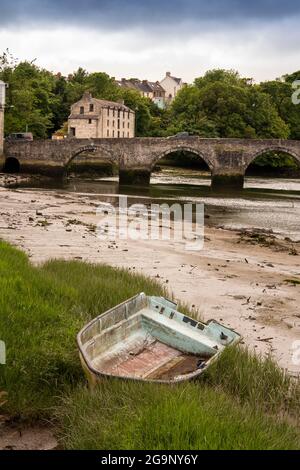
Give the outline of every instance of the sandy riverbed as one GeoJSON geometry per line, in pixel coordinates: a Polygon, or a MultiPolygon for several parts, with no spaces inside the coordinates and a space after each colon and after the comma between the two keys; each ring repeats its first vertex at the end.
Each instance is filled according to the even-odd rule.
{"type": "Polygon", "coordinates": [[[33,263],[40,263],[52,258],[76,259],[125,267],[133,271],[139,271],[158,280],[170,290],[178,300],[185,302],[199,310],[205,319],[214,318],[239,331],[244,337],[245,344],[260,353],[271,353],[282,367],[289,370],[293,374],[299,374],[300,366],[293,363],[293,343],[300,339],[300,286],[286,282],[287,279],[300,279],[300,256],[295,255],[300,249],[300,245],[282,241],[279,246],[262,246],[242,240],[237,232],[214,228],[206,228],[204,250],[197,252],[190,252],[185,250],[184,242],[118,240],[115,244],[98,239],[94,229],[98,221],[96,214],[97,202],[86,195],[33,190],[13,190],[0,188],[1,207],[0,212],[0,237],[21,248],[28,253],[33,263]]]}
{"type": "MultiPolygon", "coordinates": [[[[119,240],[115,243],[99,240],[94,229],[100,218],[96,217],[97,201],[86,195],[34,190],[17,190],[0,188],[0,237],[21,248],[28,254],[32,262],[37,264],[52,258],[77,259],[127,268],[155,278],[171,291],[177,299],[200,311],[204,319],[214,318],[235,329],[243,335],[245,344],[259,353],[273,355],[280,365],[294,375],[299,375],[300,366],[293,363],[293,343],[300,339],[300,285],[293,285],[285,280],[300,278],[300,250],[300,243],[271,240],[271,246],[262,246],[257,241],[233,231],[206,227],[204,250],[197,252],[186,252],[184,242],[141,241],[119,240]]],[[[50,428],[44,427],[23,428],[0,422],[0,449],[53,449],[58,445],[50,428]]],[[[265,244],[269,245],[268,236],[265,244]]]]}

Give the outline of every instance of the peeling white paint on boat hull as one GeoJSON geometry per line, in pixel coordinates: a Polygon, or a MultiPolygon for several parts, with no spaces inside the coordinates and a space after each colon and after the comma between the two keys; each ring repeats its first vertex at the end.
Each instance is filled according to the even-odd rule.
{"type": "Polygon", "coordinates": [[[147,296],[143,292],[101,315],[93,320],[81,330],[77,337],[82,365],[90,383],[94,384],[103,377],[107,377],[164,383],[176,383],[193,379],[199,376],[211,363],[217,359],[225,348],[240,341],[241,337],[238,333],[221,325],[213,320],[207,323],[199,322],[177,311],[177,306],[172,302],[163,298],[147,296]]]}

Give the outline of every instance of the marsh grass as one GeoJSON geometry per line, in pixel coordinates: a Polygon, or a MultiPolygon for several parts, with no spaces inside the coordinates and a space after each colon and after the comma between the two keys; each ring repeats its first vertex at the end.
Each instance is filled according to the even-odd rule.
{"type": "Polygon", "coordinates": [[[222,391],[196,382],[174,386],[157,385],[105,380],[93,391],[80,387],[64,399],[62,406],[57,410],[58,420],[61,424],[60,438],[63,445],[69,449],[154,450],[163,449],[173,450],[246,449],[294,449],[300,446],[300,434],[295,427],[290,426],[286,423],[261,413],[249,405],[241,405],[231,396],[222,391]]]}
{"type": "Polygon", "coordinates": [[[84,381],[75,341],[76,335],[86,322],[115,305],[142,291],[160,295],[165,293],[157,283],[143,277],[105,266],[97,266],[76,262],[52,261],[38,268],[31,266],[25,254],[0,241],[0,339],[6,343],[7,365],[0,365],[0,389],[8,393],[6,412],[25,419],[33,419],[49,416],[49,408],[54,406],[64,389],[84,381]]]}
{"type": "Polygon", "coordinates": [[[120,381],[105,381],[92,392],[87,389],[78,357],[75,339],[77,333],[87,321],[128,298],[143,291],[150,295],[167,295],[163,288],[150,279],[121,270],[79,262],[51,261],[40,267],[33,267],[23,253],[0,241],[0,339],[5,341],[7,350],[7,365],[0,365],[0,391],[5,393],[5,400],[1,400],[1,412],[28,422],[39,419],[54,420],[65,448],[94,449],[111,449],[142,448],[146,449],[249,448],[300,448],[300,434],[296,424],[299,419],[299,382],[294,382],[279,369],[271,359],[262,360],[246,351],[235,348],[227,350],[199,382],[171,387],[120,381]]]}
{"type": "Polygon", "coordinates": [[[215,362],[206,372],[203,378],[206,382],[212,386],[220,388],[238,399],[240,403],[247,403],[254,409],[258,409],[263,412],[291,417],[300,424],[300,382],[283,371],[274,361],[271,357],[267,357],[263,358],[250,352],[246,348],[234,347],[230,347],[224,351],[220,360],[215,362]]]}

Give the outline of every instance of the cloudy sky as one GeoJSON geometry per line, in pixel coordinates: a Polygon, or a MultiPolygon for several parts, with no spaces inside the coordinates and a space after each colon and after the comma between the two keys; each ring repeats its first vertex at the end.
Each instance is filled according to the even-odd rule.
{"type": "Polygon", "coordinates": [[[260,80],[271,79],[300,69],[300,0],[147,0],[0,0],[0,52],[8,48],[19,59],[36,59],[38,65],[67,74],[81,66],[90,71],[105,71],[116,78],[135,77],[159,80],[169,71],[189,82],[210,68],[233,68],[239,70],[242,75],[260,80]]]}

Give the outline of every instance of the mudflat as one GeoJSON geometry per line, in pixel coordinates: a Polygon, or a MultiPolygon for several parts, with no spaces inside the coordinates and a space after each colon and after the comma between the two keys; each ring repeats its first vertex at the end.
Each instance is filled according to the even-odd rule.
{"type": "Polygon", "coordinates": [[[54,258],[83,260],[94,263],[104,263],[142,273],[158,280],[173,294],[177,301],[188,304],[206,320],[213,318],[243,334],[245,345],[259,353],[272,355],[280,365],[294,375],[299,374],[300,368],[293,359],[295,342],[300,340],[300,286],[297,282],[300,278],[300,243],[258,236],[212,227],[205,227],[205,241],[203,251],[187,252],[183,241],[140,240],[99,240],[96,228],[100,217],[95,213],[99,203],[87,195],[55,191],[0,188],[1,207],[0,212],[0,237],[25,251],[35,265],[54,258]]]}

